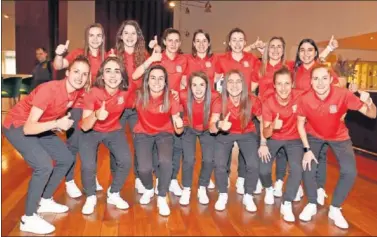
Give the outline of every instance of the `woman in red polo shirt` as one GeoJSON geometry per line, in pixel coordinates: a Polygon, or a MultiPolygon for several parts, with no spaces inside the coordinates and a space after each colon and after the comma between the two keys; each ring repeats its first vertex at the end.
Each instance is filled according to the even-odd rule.
{"type": "Polygon", "coordinates": [[[198,72],[194,72],[189,76],[187,89],[180,92],[180,102],[183,107],[184,112],[183,117],[185,131],[182,137],[183,156],[182,173],[182,183],[184,188],[179,202],[182,205],[188,205],[190,201],[191,188],[192,184],[193,170],[195,164],[196,148],[196,140],[198,136],[201,145],[202,155],[201,169],[199,179],[198,199],[201,204],[208,204],[209,200],[205,188],[209,186],[211,174],[213,170],[215,136],[208,131],[211,114],[221,114],[221,102],[219,95],[216,91],[211,90],[211,80],[209,80],[206,73],[200,71],[198,72]]]}
{"type": "MultiPolygon", "coordinates": [[[[138,23],[133,20],[127,20],[122,22],[117,32],[116,37],[115,53],[122,61],[128,75],[129,90],[132,91],[141,88],[142,82],[141,78],[145,70],[153,63],[161,60],[161,52],[154,52],[150,57],[145,48],[145,40],[141,29],[138,23]]],[[[122,115],[120,121],[124,132],[126,124],[128,120],[131,132],[133,130],[137,120],[137,114],[135,109],[126,109],[122,115]]],[[[145,190],[137,174],[137,158],[134,153],[134,173],[136,177],[135,183],[135,187],[141,195],[145,190]]],[[[112,153],[110,157],[110,162],[112,173],[115,173],[115,160],[112,153]]]]}
{"type": "Polygon", "coordinates": [[[96,184],[95,180],[97,152],[99,144],[102,143],[107,147],[114,156],[116,168],[112,176],[113,177],[111,185],[107,192],[107,203],[114,205],[120,209],[125,209],[129,208],[128,203],[121,198],[120,191],[128,175],[131,164],[131,154],[119,120],[125,108],[129,108],[133,107],[135,97],[133,91],[128,91],[128,77],[121,61],[115,57],[108,57],[102,64],[98,72],[94,86],[88,94],[84,98],[83,117],[81,123],[81,127],[84,132],[81,134],[79,146],[79,150],[81,162],[82,178],[83,187],[87,198],[82,210],[83,214],[92,214],[97,201],[96,194],[96,184]]]}
{"type": "Polygon", "coordinates": [[[171,213],[167,202],[166,195],[171,180],[172,170],[173,142],[174,131],[178,134],[183,133],[183,122],[179,115],[180,109],[179,102],[173,98],[172,94],[169,89],[168,72],[160,65],[153,65],[146,73],[144,77],[142,88],[136,99],[136,108],[138,115],[138,119],[134,129],[135,136],[134,137],[135,149],[138,160],[138,172],[141,180],[146,190],[140,199],[140,203],[144,205],[148,204],[154,195],[152,173],[152,155],[155,151],[154,146],[156,146],[159,160],[159,169],[158,196],[157,205],[159,209],[159,214],[163,216],[167,216],[171,213]]]}
{"type": "MultiPolygon", "coordinates": [[[[79,48],[70,52],[64,58],[63,56],[68,51],[69,41],[68,39],[65,45],[62,44],[57,47],[55,51],[56,55],[54,61],[54,69],[60,70],[68,67],[68,66],[79,54],[88,57],[91,67],[91,82],[94,82],[99,68],[105,57],[105,34],[102,25],[98,23],[95,23],[88,26],[85,31],[85,41],[84,48],[79,48]]],[[[83,98],[79,98],[70,111],[72,117],[75,122],[71,129],[67,131],[67,143],[69,148],[74,156],[75,158],[78,151],[78,144],[80,129],[78,129],[78,122],[82,116],[83,98]]],[[[74,175],[75,163],[66,175],[66,190],[68,195],[73,198],[80,197],[82,194],[80,190],[74,182],[74,175]]],[[[96,178],[97,191],[104,190],[96,178]]]]}
{"type": "Polygon", "coordinates": [[[78,57],[71,63],[66,72],[67,78],[63,80],[47,82],[34,89],[26,98],[22,100],[10,110],[5,118],[3,126],[3,131],[6,137],[33,170],[32,177],[29,184],[26,202],[26,212],[21,219],[20,230],[37,234],[47,234],[54,231],[55,227],[40,217],[37,213],[51,212],[54,213],[63,213],[68,211],[69,207],[56,203],[51,197],[74,162],[74,157],[66,145],[53,131],[66,131],[72,126],[74,122],[70,117],[72,115],[66,113],[80,95],[84,86],[89,86],[90,74],[90,65],[88,60],[84,57],[78,57]],[[52,159],[56,162],[55,166],[52,165],[52,159]]]}
{"type": "MultiPolygon", "coordinates": [[[[300,185],[302,177],[302,159],[303,155],[302,144],[297,129],[297,101],[304,92],[292,88],[293,82],[291,75],[291,71],[286,67],[282,67],[274,73],[273,79],[274,83],[275,93],[264,98],[262,111],[264,127],[263,129],[264,137],[271,138],[266,143],[261,145],[268,147],[271,156],[261,158],[260,169],[260,177],[262,184],[266,189],[264,202],[271,205],[274,204],[274,190],[271,177],[272,169],[272,165],[279,150],[283,150],[287,154],[290,170],[288,179],[281,206],[281,213],[286,221],[290,222],[294,222],[295,218],[292,209],[292,201],[294,201],[300,185]]],[[[277,159],[285,158],[285,156],[277,159]]]]}
{"type": "Polygon", "coordinates": [[[360,98],[357,97],[345,88],[341,88],[331,85],[333,79],[329,69],[324,64],[313,67],[311,79],[312,89],[300,98],[298,105],[298,129],[304,148],[304,155],[302,163],[304,171],[303,176],[305,191],[308,198],[308,203],[300,214],[299,218],[304,221],[310,221],[317,212],[317,179],[315,178],[318,164],[317,158],[325,142],[331,147],[340,166],[340,175],[334,193],[328,216],[339,228],[348,229],[348,224],[341,212],[341,206],[351,190],[357,176],[356,163],[354,153],[348,131],[342,119],[347,110],[356,110],[370,118],[376,118],[376,107],[372,100],[367,92],[362,92],[360,98]]]}
{"type": "Polygon", "coordinates": [[[248,211],[254,212],[257,208],[253,200],[252,194],[255,189],[259,177],[258,138],[252,118],[254,116],[261,119],[262,109],[261,103],[258,98],[250,94],[243,73],[237,70],[230,70],[225,77],[222,89],[222,114],[213,114],[211,118],[210,129],[212,133],[219,133],[216,138],[215,147],[215,171],[216,185],[219,191],[219,196],[214,209],[221,211],[225,209],[228,199],[227,177],[229,157],[234,143],[236,141],[243,156],[246,167],[245,181],[244,184],[245,194],[243,198],[243,203],[248,211]]]}

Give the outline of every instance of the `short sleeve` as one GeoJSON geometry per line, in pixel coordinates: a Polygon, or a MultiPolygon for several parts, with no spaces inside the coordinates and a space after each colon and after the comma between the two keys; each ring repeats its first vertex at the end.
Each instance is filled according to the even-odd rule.
{"type": "Polygon", "coordinates": [[[261,102],[257,97],[253,96],[251,97],[252,105],[252,114],[254,114],[256,116],[261,116],[262,114],[262,104],[261,102]]]}
{"type": "Polygon", "coordinates": [[[339,78],[337,74],[332,70],[330,70],[330,75],[331,75],[333,79],[332,84],[338,84],[339,82],[339,78]]]}
{"type": "Polygon", "coordinates": [[[307,116],[304,109],[305,104],[304,101],[304,97],[300,97],[298,100],[297,107],[297,115],[302,117],[306,117],[307,116]]]}
{"type": "Polygon", "coordinates": [[[32,106],[34,106],[44,111],[45,111],[50,103],[52,97],[56,95],[55,94],[53,88],[51,88],[49,82],[38,87],[37,88],[35,92],[34,96],[31,102],[32,106]]]}
{"type": "Polygon", "coordinates": [[[68,62],[70,64],[72,63],[74,59],[80,55],[83,55],[84,53],[85,52],[81,49],[76,49],[74,50],[69,53],[68,54],[65,58],[68,62]]]}
{"type": "Polygon", "coordinates": [[[270,122],[272,122],[273,118],[273,115],[271,110],[269,106],[268,107],[268,103],[264,103],[262,106],[262,115],[263,121],[270,122]]]}
{"type": "Polygon", "coordinates": [[[213,94],[213,97],[212,101],[213,99],[211,106],[211,111],[212,113],[216,113],[221,114],[222,106],[221,101],[221,97],[215,93],[218,93],[216,92],[211,93],[213,94]]]}
{"type": "Polygon", "coordinates": [[[219,57],[216,62],[215,65],[215,72],[218,74],[223,74],[224,72],[221,62],[223,59],[222,57],[219,57]]]}
{"type": "Polygon", "coordinates": [[[124,94],[125,100],[125,109],[129,109],[134,108],[136,103],[135,104],[137,94],[138,92],[138,90],[133,90],[125,92],[125,96],[124,94]]]}
{"type": "Polygon", "coordinates": [[[364,103],[360,100],[360,98],[355,95],[351,92],[347,90],[346,101],[346,105],[349,110],[353,110],[357,111],[358,110],[362,107],[364,103]]]}
{"type": "Polygon", "coordinates": [[[259,83],[259,77],[258,70],[253,70],[251,74],[251,81],[257,83],[259,83]]]}
{"type": "Polygon", "coordinates": [[[179,101],[178,101],[171,96],[170,100],[171,102],[171,115],[174,115],[181,112],[181,107],[179,101]]]}
{"type": "Polygon", "coordinates": [[[83,109],[86,110],[90,110],[94,111],[95,109],[95,105],[96,99],[95,94],[94,96],[95,91],[93,88],[89,93],[85,94],[84,97],[83,109]]]}

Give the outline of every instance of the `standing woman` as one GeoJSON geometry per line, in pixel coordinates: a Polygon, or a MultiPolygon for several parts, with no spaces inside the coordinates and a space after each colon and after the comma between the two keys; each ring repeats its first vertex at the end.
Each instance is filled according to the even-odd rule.
{"type": "Polygon", "coordinates": [[[114,171],[111,185],[107,192],[107,203],[114,205],[120,209],[126,209],[129,207],[128,203],[121,198],[120,191],[128,175],[131,164],[131,154],[119,120],[125,108],[131,108],[134,103],[133,91],[128,91],[128,78],[122,63],[117,57],[108,57],[102,64],[97,75],[96,81],[93,88],[84,98],[83,117],[81,123],[81,127],[84,132],[81,134],[79,148],[81,162],[82,180],[83,185],[87,198],[82,210],[82,214],[89,214],[93,213],[97,200],[95,193],[96,189],[96,184],[95,180],[97,152],[99,144],[102,143],[107,147],[114,156],[116,166],[114,171]]]}
{"type": "Polygon", "coordinates": [[[303,175],[305,192],[308,198],[308,203],[300,214],[299,219],[305,221],[310,221],[317,212],[317,183],[316,174],[318,163],[317,158],[325,142],[331,147],[340,166],[340,172],[339,179],[336,186],[328,215],[339,228],[348,229],[348,224],[341,212],[341,206],[351,190],[357,175],[356,162],[352,145],[348,130],[342,118],[348,110],[355,110],[370,118],[376,118],[376,107],[372,100],[367,92],[362,92],[360,98],[357,97],[351,92],[345,88],[339,88],[331,85],[333,79],[329,69],[324,65],[318,65],[312,69],[312,89],[302,96],[298,105],[298,122],[297,120],[298,131],[303,144],[305,154],[302,163],[304,171],[303,175]]]}
{"type": "Polygon", "coordinates": [[[275,72],[273,77],[275,93],[264,99],[262,111],[264,127],[263,128],[264,137],[270,138],[264,146],[268,146],[271,157],[262,157],[260,165],[260,175],[261,181],[266,190],[264,202],[271,205],[274,204],[274,190],[271,177],[273,161],[276,159],[286,159],[286,157],[280,157],[276,155],[280,150],[284,150],[287,155],[290,169],[289,175],[281,206],[281,210],[284,220],[290,222],[294,222],[295,218],[292,209],[292,201],[294,201],[300,185],[302,177],[302,161],[303,153],[302,144],[297,129],[297,104],[300,97],[304,91],[292,90],[293,83],[290,70],[284,67],[275,72]]]}
{"type": "Polygon", "coordinates": [[[246,165],[245,180],[244,184],[245,194],[243,198],[243,203],[248,211],[255,212],[257,208],[253,200],[252,195],[257,183],[259,174],[258,141],[258,136],[253,122],[251,117],[256,116],[260,119],[262,114],[262,105],[258,98],[250,94],[243,73],[237,70],[231,70],[226,74],[222,90],[222,114],[212,114],[210,125],[210,131],[213,133],[219,133],[216,138],[215,147],[215,168],[216,186],[218,187],[219,195],[218,199],[215,205],[216,210],[221,211],[225,209],[228,200],[227,185],[228,170],[227,165],[230,159],[229,155],[235,141],[236,141],[244,159],[243,161],[246,165]]]}
{"type": "Polygon", "coordinates": [[[67,110],[71,107],[82,92],[82,88],[89,85],[90,69],[89,61],[83,57],[77,57],[68,68],[66,72],[66,78],[63,80],[47,82],[34,89],[30,94],[11,109],[5,118],[3,127],[3,131],[6,137],[33,170],[32,177],[29,184],[26,202],[26,213],[21,217],[20,230],[37,234],[47,234],[54,231],[55,227],[40,217],[37,213],[51,212],[54,213],[63,213],[68,211],[69,207],[57,203],[52,199],[53,194],[72,165],[74,161],[74,157],[66,145],[53,131],[66,131],[72,126],[74,121],[70,119],[70,114],[66,115],[67,110]],[[55,166],[52,165],[52,160],[55,160],[55,166]]]}
{"type": "MultiPolygon", "coordinates": [[[[66,44],[58,46],[55,51],[56,55],[54,61],[54,65],[55,69],[60,70],[68,67],[69,64],[79,55],[83,55],[87,57],[91,65],[91,82],[95,80],[99,68],[105,57],[105,34],[102,25],[98,23],[95,23],[88,26],[85,31],[85,39],[84,48],[79,48],[72,51],[65,57],[62,56],[67,52],[69,44],[69,40],[67,40],[66,44]]],[[[67,145],[75,158],[78,151],[78,143],[81,131],[78,127],[78,122],[82,116],[83,98],[81,97],[75,103],[70,111],[74,123],[71,129],[67,131],[67,145]]],[[[80,190],[74,182],[74,177],[75,161],[66,175],[66,190],[68,195],[73,198],[80,197],[82,194],[80,190]]],[[[104,190],[96,178],[96,190],[99,191],[104,190]]]]}
{"type": "MultiPolygon", "coordinates": [[[[161,60],[161,53],[155,51],[150,58],[145,48],[145,40],[141,29],[138,23],[133,20],[123,21],[117,32],[116,37],[115,53],[121,60],[128,75],[128,83],[130,92],[141,88],[142,82],[141,78],[146,69],[153,63],[161,60]]],[[[135,109],[130,108],[125,110],[120,119],[123,131],[125,130],[126,123],[128,121],[131,131],[133,131],[137,120],[137,113],[135,109]]],[[[134,172],[136,177],[135,186],[139,193],[143,193],[145,189],[142,185],[137,173],[137,158],[134,153],[134,172]]],[[[115,171],[115,160],[113,154],[111,154],[110,161],[112,173],[115,171]]]]}
{"type": "Polygon", "coordinates": [[[140,204],[145,205],[149,203],[154,195],[152,173],[152,159],[155,145],[157,148],[159,163],[159,171],[158,194],[157,204],[160,215],[165,216],[170,215],[170,209],[168,205],[166,197],[171,179],[172,171],[173,141],[174,132],[179,134],[183,132],[183,122],[179,114],[180,110],[179,102],[174,99],[169,89],[168,74],[164,67],[157,65],[153,65],[146,73],[144,79],[142,88],[136,99],[136,108],[138,115],[138,119],[134,129],[134,134],[135,149],[138,160],[138,172],[142,183],[146,190],[140,199],[140,204]]]}
{"type": "Polygon", "coordinates": [[[182,205],[188,205],[190,201],[191,187],[192,186],[193,170],[195,164],[196,148],[196,140],[198,136],[201,145],[202,155],[201,169],[199,179],[198,199],[201,204],[208,204],[209,200],[206,191],[206,187],[208,187],[213,169],[215,136],[208,131],[211,114],[215,114],[219,115],[221,112],[221,101],[217,92],[211,90],[211,80],[208,79],[206,73],[199,71],[201,72],[193,72],[189,77],[187,90],[181,91],[180,94],[180,102],[183,107],[184,114],[183,117],[185,131],[182,137],[183,155],[182,176],[183,192],[179,202],[182,205]]]}

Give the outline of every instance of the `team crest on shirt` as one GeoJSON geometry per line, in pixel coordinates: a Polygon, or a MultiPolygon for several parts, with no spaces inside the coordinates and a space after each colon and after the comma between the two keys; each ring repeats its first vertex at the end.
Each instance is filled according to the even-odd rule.
{"type": "Polygon", "coordinates": [[[293,105],[292,104],[292,109],[293,113],[296,113],[297,111],[297,104],[293,105]]]}
{"type": "Polygon", "coordinates": [[[249,67],[250,66],[248,61],[244,61],[243,63],[244,67],[249,67]]]}
{"type": "Polygon", "coordinates": [[[118,105],[125,103],[124,102],[124,97],[120,96],[119,98],[118,96],[118,102],[117,100],[118,105]]]}
{"type": "Polygon", "coordinates": [[[72,106],[74,102],[73,101],[69,101],[67,105],[67,108],[73,107],[72,106]]]}
{"type": "Polygon", "coordinates": [[[182,72],[182,67],[179,65],[176,66],[176,71],[178,72],[182,72]]]}
{"type": "Polygon", "coordinates": [[[210,68],[212,65],[210,61],[207,61],[205,64],[206,68],[210,68]]]}
{"type": "Polygon", "coordinates": [[[337,107],[337,105],[330,105],[329,109],[329,113],[332,114],[334,114],[338,112],[337,107]]]}

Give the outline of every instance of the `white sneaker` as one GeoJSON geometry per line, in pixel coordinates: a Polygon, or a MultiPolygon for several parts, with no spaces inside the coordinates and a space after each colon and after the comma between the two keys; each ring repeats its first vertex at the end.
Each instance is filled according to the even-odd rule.
{"type": "Polygon", "coordinates": [[[283,219],[288,222],[293,222],[295,221],[295,217],[292,210],[292,203],[287,201],[285,201],[285,202],[281,204],[280,211],[280,212],[283,216],[283,219]]]}
{"type": "Polygon", "coordinates": [[[135,188],[139,194],[143,194],[146,190],[146,189],[139,178],[136,178],[135,181],[135,188]]]}
{"type": "Polygon", "coordinates": [[[244,185],[245,179],[241,177],[238,177],[236,183],[236,191],[237,193],[242,195],[245,194],[245,190],[244,185]]]}
{"type": "Polygon", "coordinates": [[[151,199],[154,195],[154,190],[152,189],[148,190],[146,190],[142,196],[139,201],[141,205],[146,205],[150,203],[151,199]]]}
{"type": "Polygon", "coordinates": [[[82,209],[82,213],[86,215],[92,214],[94,212],[94,208],[95,208],[97,202],[97,198],[96,195],[91,195],[86,198],[86,201],[82,209]]]}
{"type": "Polygon", "coordinates": [[[200,186],[198,190],[198,194],[196,195],[198,195],[199,203],[205,205],[207,205],[209,203],[209,199],[206,192],[206,188],[204,186],[200,186]]]}
{"type": "Polygon", "coordinates": [[[343,216],[341,210],[341,208],[338,208],[331,205],[329,210],[328,217],[333,220],[336,226],[343,229],[348,229],[349,227],[348,223],[343,216]]]}
{"type": "Polygon", "coordinates": [[[325,197],[326,198],[328,197],[324,189],[323,188],[319,188],[318,190],[317,188],[317,203],[321,205],[324,205],[325,201],[325,197]]]}
{"type": "Polygon", "coordinates": [[[41,198],[38,210],[36,211],[39,213],[64,213],[68,211],[69,209],[67,206],[57,203],[52,199],[54,198],[47,199],[41,198]]]}
{"type": "Polygon", "coordinates": [[[298,189],[298,191],[294,200],[292,200],[296,202],[301,201],[301,199],[304,195],[302,186],[300,185],[298,189]]]}
{"type": "Polygon", "coordinates": [[[169,187],[169,191],[174,193],[175,196],[181,196],[182,194],[182,190],[177,180],[176,179],[172,179],[169,187]]]}
{"type": "Polygon", "coordinates": [[[129,208],[129,204],[124,200],[121,197],[119,192],[113,193],[110,192],[110,187],[107,192],[107,203],[113,205],[114,205],[119,209],[120,209],[124,210],[129,208]]]}
{"type": "Polygon", "coordinates": [[[97,177],[96,178],[96,191],[102,191],[103,189],[103,188],[100,184],[97,177]]]}
{"type": "Polygon", "coordinates": [[[182,195],[180,198],[179,202],[180,204],[186,206],[184,205],[189,205],[190,201],[191,190],[190,188],[186,188],[186,186],[183,190],[182,195]]]}
{"type": "Polygon", "coordinates": [[[310,221],[312,218],[317,212],[317,205],[312,203],[308,203],[300,214],[299,217],[300,220],[305,221],[310,221]]]}
{"type": "Polygon", "coordinates": [[[263,190],[263,187],[261,182],[259,178],[257,184],[255,191],[254,190],[254,194],[261,194],[263,190]]]}
{"type": "Polygon", "coordinates": [[[157,200],[157,206],[159,210],[159,214],[163,216],[169,216],[170,214],[170,209],[168,205],[166,197],[161,197],[159,196],[157,200]]]}
{"type": "Polygon", "coordinates": [[[265,204],[272,205],[274,204],[274,189],[271,185],[271,187],[267,188],[266,189],[264,200],[265,204]]]}
{"type": "Polygon", "coordinates": [[[282,197],[283,194],[282,190],[284,182],[283,181],[279,179],[279,180],[276,181],[274,185],[274,191],[273,195],[276,197],[282,197]]]}
{"type": "Polygon", "coordinates": [[[70,180],[72,181],[65,182],[66,187],[66,191],[69,197],[73,198],[77,198],[83,195],[82,194],[82,193],[75,183],[74,180],[70,180]]]}
{"type": "Polygon", "coordinates": [[[226,193],[219,193],[218,199],[216,203],[215,204],[215,208],[217,211],[221,211],[225,210],[228,199],[228,194],[226,193]]]}
{"type": "Polygon", "coordinates": [[[158,178],[156,178],[156,183],[154,192],[157,196],[158,194],[158,178]]]}
{"type": "Polygon", "coordinates": [[[242,199],[243,205],[245,205],[247,211],[252,212],[256,212],[257,210],[257,208],[253,200],[253,196],[249,194],[245,194],[243,197],[243,201],[242,199]]]}
{"type": "Polygon", "coordinates": [[[215,186],[214,182],[210,179],[209,185],[206,187],[209,189],[214,189],[215,187],[215,186]]]}
{"type": "Polygon", "coordinates": [[[33,216],[27,216],[25,215],[21,217],[20,226],[20,230],[24,232],[28,232],[36,234],[40,234],[42,235],[51,233],[55,231],[55,227],[51,224],[46,221],[41,217],[38,215],[34,213],[33,216]]]}

